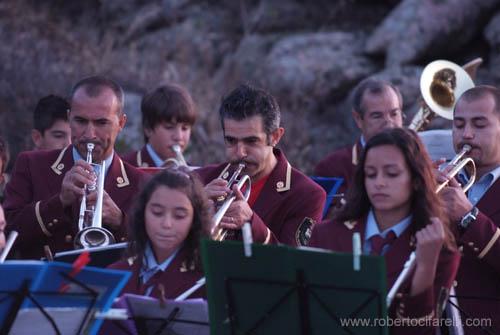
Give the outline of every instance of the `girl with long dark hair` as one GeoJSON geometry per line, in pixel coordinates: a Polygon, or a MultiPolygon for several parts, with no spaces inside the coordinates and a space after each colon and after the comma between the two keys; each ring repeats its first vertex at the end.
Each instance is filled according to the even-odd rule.
{"type": "Polygon", "coordinates": [[[412,251],[416,251],[416,265],[408,278],[401,287],[389,311],[389,315],[395,319],[400,319],[402,327],[391,327],[391,333],[412,334],[433,334],[436,325],[432,322],[440,313],[437,307],[441,302],[442,288],[449,289],[453,282],[459,263],[459,255],[439,198],[436,193],[437,186],[433,172],[433,167],[426,150],[416,134],[412,131],[403,129],[391,129],[374,136],[366,144],[354,177],[353,186],[349,190],[346,206],[333,220],[321,223],[314,228],[309,245],[344,252],[352,252],[352,235],[358,231],[361,236],[363,253],[381,255],[385,257],[387,268],[387,282],[389,289],[401,272],[405,263],[412,251]]]}

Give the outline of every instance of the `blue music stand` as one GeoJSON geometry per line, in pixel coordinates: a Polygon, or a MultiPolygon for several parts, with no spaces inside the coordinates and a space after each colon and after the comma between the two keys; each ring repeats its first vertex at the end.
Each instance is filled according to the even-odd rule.
{"type": "Polygon", "coordinates": [[[343,178],[339,177],[329,177],[311,176],[310,178],[324,189],[327,194],[322,217],[324,218],[328,212],[333,200],[337,193],[344,180],[343,178]]]}

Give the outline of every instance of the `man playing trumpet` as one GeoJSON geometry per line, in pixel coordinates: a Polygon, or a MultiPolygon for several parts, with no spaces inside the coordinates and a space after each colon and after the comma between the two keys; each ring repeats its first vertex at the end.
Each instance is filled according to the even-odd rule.
{"type": "MultiPolygon", "coordinates": [[[[456,234],[456,239],[463,256],[456,279],[457,284],[456,288],[459,306],[467,313],[462,315],[462,320],[476,318],[490,318],[493,328],[486,327],[491,334],[498,334],[500,330],[500,262],[500,210],[498,199],[500,195],[500,144],[500,92],[497,88],[489,86],[477,86],[466,91],[459,99],[455,107],[453,123],[453,141],[456,152],[460,151],[466,144],[472,148],[467,155],[475,161],[477,174],[475,183],[466,194],[457,180],[451,179],[448,185],[440,193],[446,205],[448,214],[452,223],[452,228],[456,234]]],[[[465,327],[466,334],[487,334],[479,327],[465,327]]],[[[456,178],[463,184],[467,181],[468,177],[465,172],[456,178]]],[[[444,171],[438,178],[440,183],[446,181],[444,171]]]]}
{"type": "Polygon", "coordinates": [[[261,243],[276,241],[291,245],[305,244],[309,236],[313,223],[321,219],[326,194],[321,187],[290,165],[282,151],[276,148],[285,131],[280,125],[280,110],[275,98],[263,90],[246,85],[241,85],[232,91],[222,102],[219,111],[229,163],[205,167],[197,171],[206,185],[207,196],[216,202],[220,197],[224,198],[231,192],[235,193],[236,199],[231,205],[222,219],[221,226],[229,230],[239,230],[246,222],[250,222],[254,240],[261,243]],[[240,162],[245,165],[242,173],[249,176],[252,184],[248,203],[244,198],[242,192],[235,187],[229,189],[227,181],[240,162]]]}
{"type": "MultiPolygon", "coordinates": [[[[21,153],[18,157],[12,174],[12,178],[6,189],[5,211],[8,222],[7,231],[14,230],[20,232],[16,245],[23,258],[39,258],[44,255],[44,245],[48,245],[53,253],[73,248],[74,236],[76,235],[80,201],[85,191],[85,186],[95,182],[90,164],[84,161],[87,154],[87,146],[89,142],[94,144],[93,155],[95,164],[106,160],[106,166],[102,208],[102,224],[113,233],[116,241],[124,241],[126,236],[126,212],[132,203],[134,195],[138,193],[142,178],[141,172],[121,160],[114,152],[116,137],[125,125],[126,117],[123,111],[124,95],[120,86],[107,78],[94,76],[82,80],[75,85],[72,91],[69,117],[72,145],[61,150],[30,152],[21,153]]],[[[95,201],[91,194],[87,200],[95,201]]]]}

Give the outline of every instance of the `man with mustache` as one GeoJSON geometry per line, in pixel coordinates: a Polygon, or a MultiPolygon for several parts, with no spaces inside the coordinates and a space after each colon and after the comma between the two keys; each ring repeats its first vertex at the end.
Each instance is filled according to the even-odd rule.
{"type": "Polygon", "coordinates": [[[326,196],[322,188],[289,164],[282,151],[276,148],[285,131],[280,125],[280,109],[274,97],[265,91],[248,85],[240,85],[224,98],[219,109],[220,118],[224,136],[226,151],[229,163],[205,167],[197,171],[206,185],[207,194],[215,203],[219,197],[227,196],[232,190],[236,195],[236,199],[229,208],[221,222],[222,227],[231,230],[239,231],[245,222],[250,222],[254,240],[261,243],[279,242],[291,245],[303,245],[307,243],[312,225],[320,220],[326,196]],[[242,193],[235,186],[231,191],[227,185],[227,181],[240,161],[246,165],[242,173],[249,175],[252,183],[249,201],[244,200],[242,193]]]}
{"type": "MultiPolygon", "coordinates": [[[[84,193],[84,186],[96,181],[90,164],[86,163],[87,143],[94,143],[93,163],[106,162],[102,217],[103,226],[112,232],[117,242],[125,241],[126,237],[127,210],[132,203],[134,195],[138,193],[142,180],[142,172],[122,161],[114,151],[116,137],[125,125],[126,119],[123,109],[124,95],[120,86],[112,80],[99,76],[84,78],[74,86],[71,96],[71,109],[68,116],[70,125],[72,145],[61,150],[28,152],[21,153],[18,157],[13,171],[11,180],[7,186],[4,207],[8,224],[7,231],[16,230],[20,233],[16,245],[23,258],[39,258],[44,255],[44,245],[48,245],[53,253],[73,248],[73,240],[78,230],[77,225],[80,201],[84,193]]],[[[87,198],[90,203],[95,202],[96,194],[92,193],[87,198]]]]}
{"type": "MultiPolygon", "coordinates": [[[[444,188],[440,193],[446,204],[446,208],[456,234],[457,243],[462,253],[462,259],[456,279],[456,288],[459,306],[463,310],[462,319],[481,318],[489,318],[492,322],[492,327],[485,326],[491,334],[500,334],[500,261],[500,208],[498,200],[500,196],[500,134],[500,92],[497,88],[489,86],[477,86],[465,92],[460,98],[455,106],[453,124],[453,142],[457,153],[465,146],[470,145],[473,149],[466,155],[474,160],[477,172],[475,185],[465,194],[457,180],[451,179],[448,187],[444,188]]],[[[465,334],[486,334],[477,326],[465,328],[465,334]]],[[[456,178],[463,184],[467,181],[467,173],[463,173],[456,178]]],[[[442,172],[437,180],[442,183],[445,179],[442,172]]]]}

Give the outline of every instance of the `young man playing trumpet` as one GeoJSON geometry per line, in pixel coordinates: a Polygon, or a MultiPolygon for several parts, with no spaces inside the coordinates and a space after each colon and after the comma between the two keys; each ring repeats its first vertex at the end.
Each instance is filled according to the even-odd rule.
{"type": "MultiPolygon", "coordinates": [[[[120,86],[107,78],[94,76],[82,80],[75,85],[72,92],[69,117],[72,145],[61,150],[28,152],[21,153],[18,157],[13,171],[11,181],[7,184],[4,208],[8,223],[7,231],[15,230],[20,233],[16,245],[23,258],[39,258],[44,256],[44,245],[48,245],[53,253],[65,250],[72,249],[77,229],[80,201],[85,191],[85,186],[94,183],[92,168],[85,160],[88,142],[94,144],[93,157],[95,163],[106,162],[106,166],[102,207],[102,224],[113,233],[116,241],[124,241],[126,237],[127,212],[140,188],[142,179],[142,173],[121,160],[114,152],[115,139],[126,123],[126,116],[123,111],[124,96],[120,86]]],[[[96,201],[91,195],[87,197],[89,202],[96,201]]]]}
{"type": "Polygon", "coordinates": [[[222,101],[219,111],[229,163],[205,167],[197,171],[206,185],[208,196],[215,202],[221,197],[225,197],[231,192],[235,192],[236,198],[227,211],[221,222],[221,227],[230,230],[239,230],[246,222],[250,222],[254,241],[264,243],[275,241],[291,245],[305,244],[309,237],[313,223],[320,221],[325,200],[325,193],[323,189],[290,165],[282,151],[276,148],[285,131],[280,125],[280,110],[275,98],[263,90],[247,85],[241,85],[235,89],[222,101]],[[239,162],[246,165],[242,173],[249,176],[252,183],[250,197],[247,202],[244,198],[242,192],[235,187],[229,189],[227,182],[239,162]]]}
{"type": "MultiPolygon", "coordinates": [[[[455,106],[453,124],[453,141],[455,149],[458,153],[466,144],[472,148],[466,156],[474,160],[476,167],[476,182],[465,195],[458,180],[451,179],[448,185],[440,193],[445,203],[452,227],[456,234],[457,243],[463,255],[456,280],[456,288],[459,306],[464,312],[461,319],[483,318],[490,319],[492,327],[485,327],[490,332],[485,332],[479,327],[465,327],[465,334],[500,334],[500,258],[500,208],[498,200],[500,196],[500,134],[500,92],[497,88],[489,86],[477,86],[463,93],[455,106]]],[[[467,177],[465,173],[457,177],[463,185],[466,181],[467,177]]],[[[446,178],[444,172],[438,176],[438,182],[444,182],[446,178]]]]}
{"type": "MultiPolygon", "coordinates": [[[[192,127],[195,122],[197,117],[196,108],[191,96],[187,90],[181,86],[173,84],[167,84],[157,88],[153,91],[146,94],[143,98],[141,104],[142,121],[143,125],[146,144],[141,150],[132,152],[124,156],[125,161],[137,167],[164,167],[166,160],[174,160],[179,161],[178,156],[185,150],[189,143],[192,127]],[[178,146],[179,153],[175,152],[173,146],[178,146]]],[[[183,158],[180,158],[181,162],[176,162],[180,165],[184,165],[183,158]]]]}

